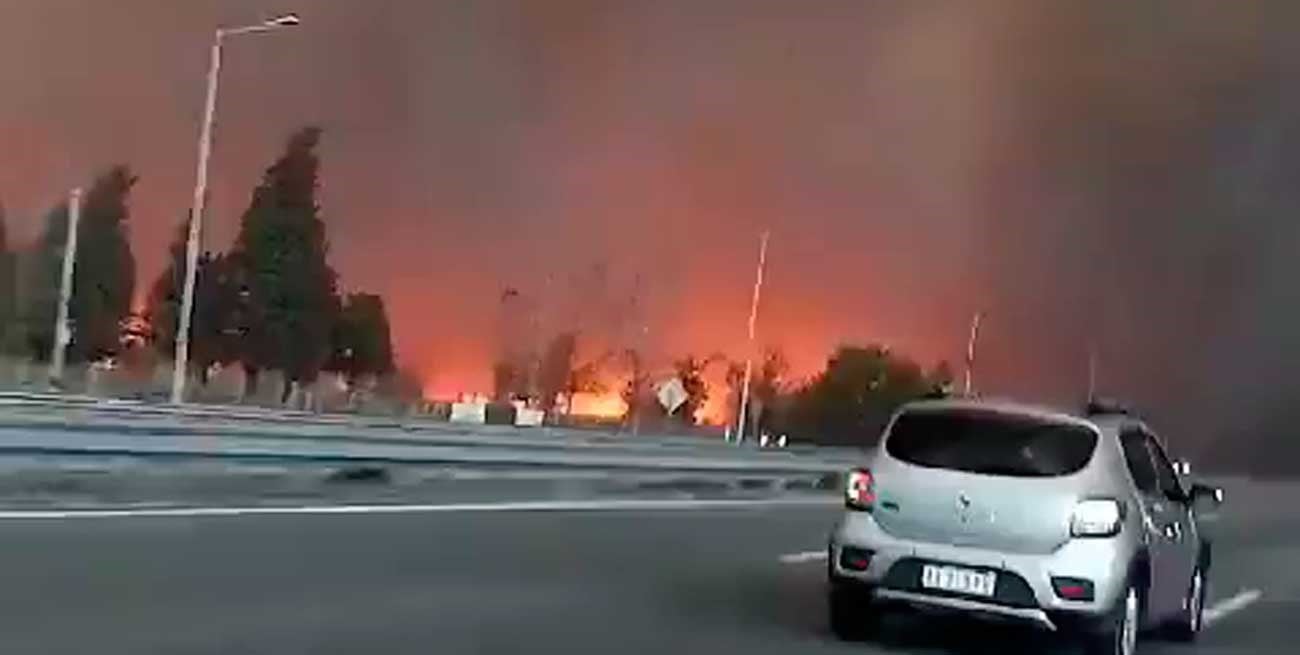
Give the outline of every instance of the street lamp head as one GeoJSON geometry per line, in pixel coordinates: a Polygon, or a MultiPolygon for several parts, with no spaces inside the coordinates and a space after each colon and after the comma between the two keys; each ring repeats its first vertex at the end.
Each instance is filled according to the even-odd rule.
{"type": "Polygon", "coordinates": [[[264,23],[267,27],[280,27],[295,26],[300,24],[300,18],[295,14],[290,13],[268,20],[264,23]]]}

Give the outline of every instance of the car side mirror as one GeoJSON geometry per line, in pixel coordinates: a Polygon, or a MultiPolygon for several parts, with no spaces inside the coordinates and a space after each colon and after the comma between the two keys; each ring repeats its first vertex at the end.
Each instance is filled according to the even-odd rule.
{"type": "Polygon", "coordinates": [[[1200,483],[1193,483],[1188,491],[1188,499],[1192,504],[1201,501],[1211,501],[1216,505],[1223,504],[1225,497],[1224,490],[1220,487],[1212,486],[1200,483]]]}

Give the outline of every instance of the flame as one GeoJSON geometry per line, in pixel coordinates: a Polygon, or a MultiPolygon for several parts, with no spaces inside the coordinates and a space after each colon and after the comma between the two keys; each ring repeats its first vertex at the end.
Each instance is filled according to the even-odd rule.
{"type": "Polygon", "coordinates": [[[463,384],[455,380],[429,377],[424,380],[422,388],[422,395],[425,400],[439,402],[454,402],[459,401],[469,396],[484,395],[480,392],[475,391],[472,386],[463,384]]]}
{"type": "Polygon", "coordinates": [[[695,415],[697,423],[704,425],[722,426],[727,424],[731,418],[731,411],[725,390],[711,392],[705,402],[696,410],[695,415]]]}
{"type": "Polygon", "coordinates": [[[623,417],[627,412],[627,406],[620,394],[613,392],[604,393],[575,393],[571,400],[570,413],[576,416],[615,419],[623,417]]]}

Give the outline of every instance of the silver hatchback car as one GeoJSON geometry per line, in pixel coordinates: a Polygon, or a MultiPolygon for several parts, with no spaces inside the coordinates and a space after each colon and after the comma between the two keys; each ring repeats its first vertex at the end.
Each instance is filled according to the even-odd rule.
{"type": "Polygon", "coordinates": [[[894,605],[1021,621],[1078,638],[1094,653],[1133,655],[1140,635],[1157,628],[1174,637],[1192,641],[1200,631],[1212,546],[1198,529],[1196,511],[1201,501],[1222,502],[1222,490],[1185,482],[1186,465],[1171,463],[1157,437],[1139,419],[1094,407],[1077,415],[1025,405],[974,400],[931,400],[908,404],[895,414],[868,466],[849,473],[846,482],[846,509],[829,542],[829,612],[832,629],[843,638],[866,637],[878,613],[894,605]]]}

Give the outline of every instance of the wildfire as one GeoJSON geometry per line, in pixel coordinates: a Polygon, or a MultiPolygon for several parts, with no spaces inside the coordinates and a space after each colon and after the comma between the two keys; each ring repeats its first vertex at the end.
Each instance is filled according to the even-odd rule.
{"type": "Polygon", "coordinates": [[[426,378],[422,387],[422,395],[425,400],[431,401],[450,402],[459,401],[468,397],[481,394],[466,392],[467,385],[463,385],[453,380],[426,378]]]}
{"type": "Polygon", "coordinates": [[[577,393],[572,396],[570,411],[572,415],[591,417],[613,419],[619,418],[625,415],[628,408],[622,397],[617,392],[607,392],[603,393],[577,393]]]}
{"type": "Polygon", "coordinates": [[[695,413],[696,421],[701,424],[718,426],[725,425],[730,419],[730,409],[725,393],[719,391],[710,394],[702,406],[697,409],[695,413]]]}
{"type": "MultiPolygon", "coordinates": [[[[577,392],[568,401],[562,396],[558,397],[556,411],[576,417],[582,417],[613,420],[626,416],[629,408],[619,391],[627,386],[627,380],[611,374],[601,386],[601,392],[577,392]]],[[[724,381],[711,369],[706,375],[710,388],[710,393],[705,403],[695,411],[695,417],[698,424],[718,426],[727,424],[732,418],[734,400],[727,392],[724,381]]],[[[468,400],[487,401],[488,395],[481,393],[468,393],[458,380],[446,379],[435,379],[431,377],[424,381],[423,394],[426,400],[449,402],[468,400]]],[[[655,402],[652,398],[646,402],[655,402]]]]}

